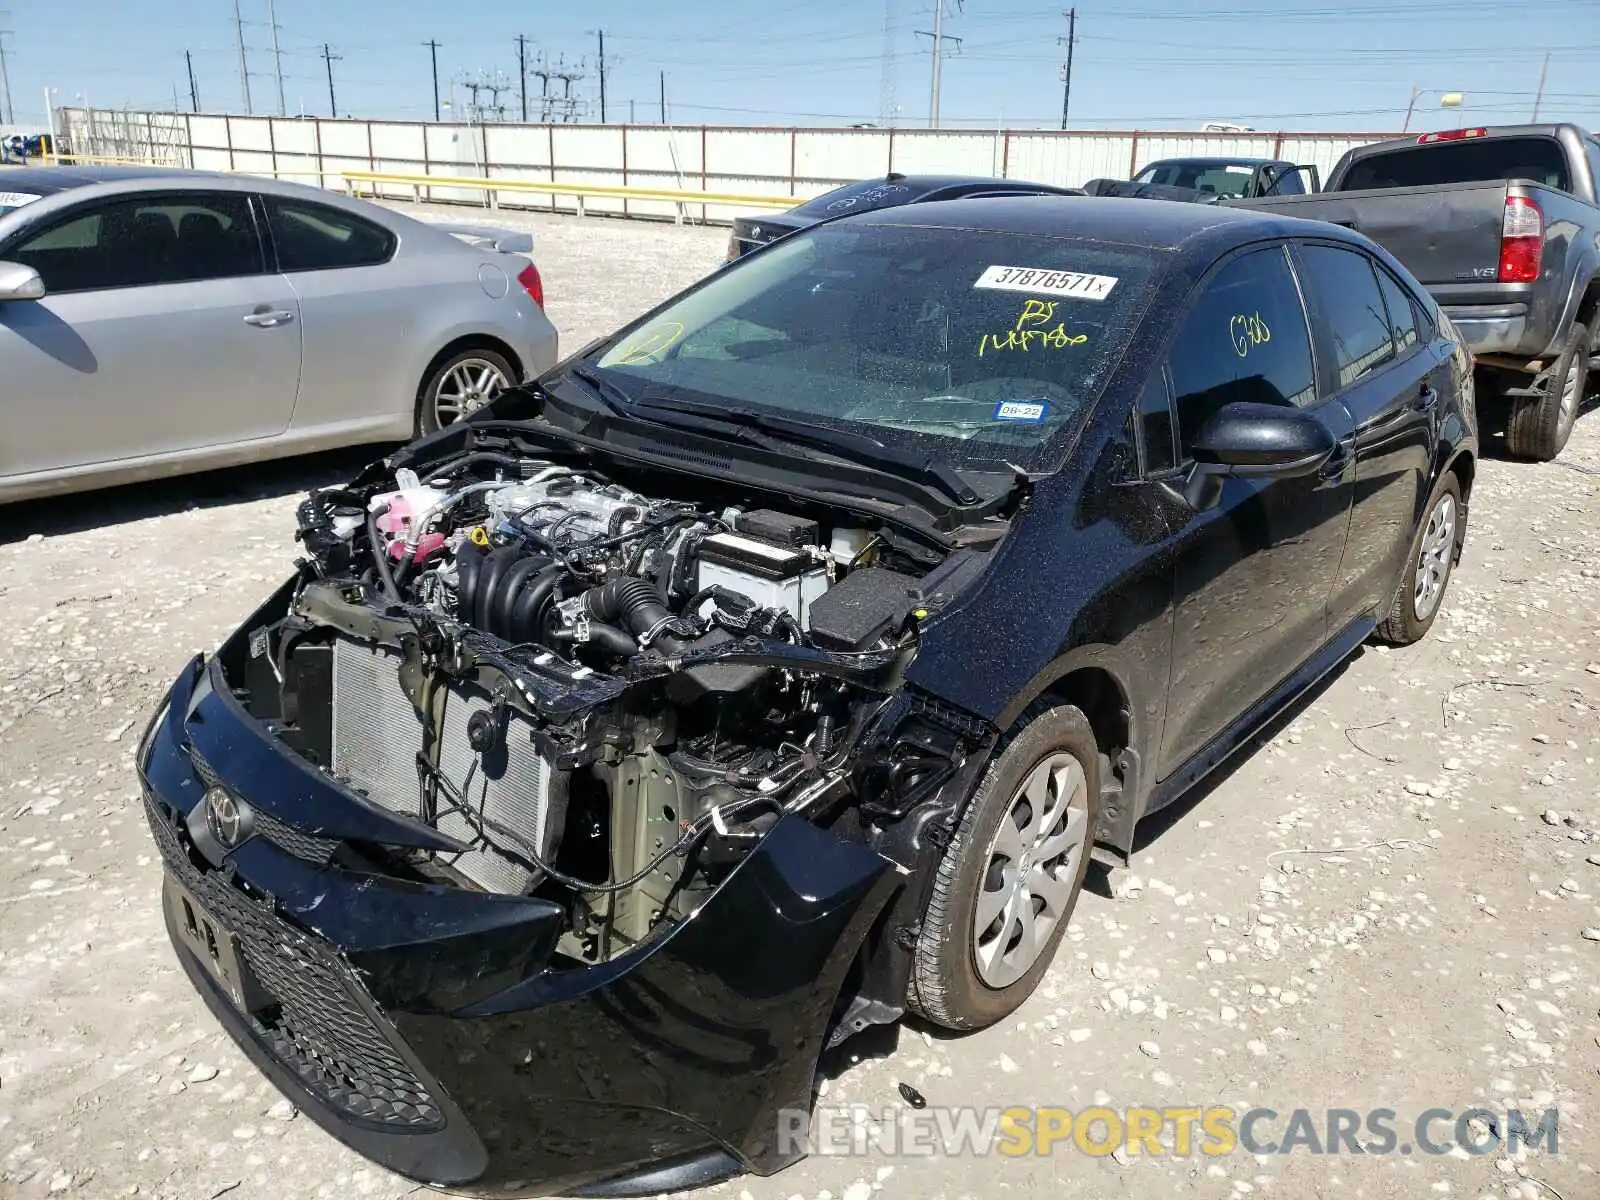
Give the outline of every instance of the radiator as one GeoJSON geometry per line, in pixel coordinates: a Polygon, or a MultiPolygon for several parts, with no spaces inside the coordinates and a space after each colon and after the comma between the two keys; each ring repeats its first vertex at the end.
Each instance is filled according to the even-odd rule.
{"type": "MultiPolygon", "coordinates": [[[[399,654],[337,638],[333,656],[333,766],[336,774],[384,808],[416,818],[421,810],[416,758],[423,744],[421,721],[399,683],[399,654]]],[[[452,689],[446,701],[440,742],[439,773],[464,795],[472,812],[497,825],[516,831],[523,841],[546,853],[551,767],[533,745],[531,725],[517,713],[510,714],[502,749],[480,757],[469,746],[466,726],[473,713],[490,708],[488,697],[463,689],[452,689]]],[[[526,859],[524,847],[491,831],[479,838],[472,820],[441,803],[437,828],[475,848],[445,861],[474,883],[495,893],[522,894],[531,887],[536,874],[495,847],[496,840],[526,859]]]]}

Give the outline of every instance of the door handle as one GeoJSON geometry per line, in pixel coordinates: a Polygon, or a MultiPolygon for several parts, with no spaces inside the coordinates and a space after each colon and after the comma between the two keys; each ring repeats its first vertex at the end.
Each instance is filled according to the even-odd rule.
{"type": "Polygon", "coordinates": [[[1414,408],[1419,411],[1427,411],[1432,409],[1440,398],[1440,393],[1428,383],[1424,383],[1414,404],[1414,408]]]}
{"type": "Polygon", "coordinates": [[[263,328],[271,328],[291,323],[294,319],[294,313],[287,310],[258,310],[246,315],[243,319],[247,325],[263,328]]]}

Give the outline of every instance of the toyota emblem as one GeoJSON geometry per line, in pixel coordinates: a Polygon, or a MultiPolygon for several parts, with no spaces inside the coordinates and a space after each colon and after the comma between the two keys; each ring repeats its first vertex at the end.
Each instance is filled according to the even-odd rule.
{"type": "Polygon", "coordinates": [[[223,788],[212,788],[204,796],[207,824],[212,834],[223,848],[232,850],[250,835],[249,809],[223,788]]]}

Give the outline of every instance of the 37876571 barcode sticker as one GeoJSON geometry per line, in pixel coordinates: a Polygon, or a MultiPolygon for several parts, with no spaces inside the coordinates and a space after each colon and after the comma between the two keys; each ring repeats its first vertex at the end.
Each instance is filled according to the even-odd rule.
{"type": "Polygon", "coordinates": [[[1099,301],[1106,298],[1118,281],[1116,277],[1088,274],[1071,271],[992,265],[986,268],[974,285],[975,288],[1042,294],[1099,301]]]}

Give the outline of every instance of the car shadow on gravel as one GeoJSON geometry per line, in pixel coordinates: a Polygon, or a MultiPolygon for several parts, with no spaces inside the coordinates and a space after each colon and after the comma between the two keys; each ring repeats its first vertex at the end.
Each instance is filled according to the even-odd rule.
{"type": "Polygon", "coordinates": [[[368,463],[392,451],[392,446],[380,445],[354,447],[226,469],[14,503],[4,506],[4,528],[0,530],[0,546],[25,540],[31,536],[53,537],[113,527],[190,510],[215,508],[301,494],[314,488],[333,486],[348,481],[368,463]]]}

